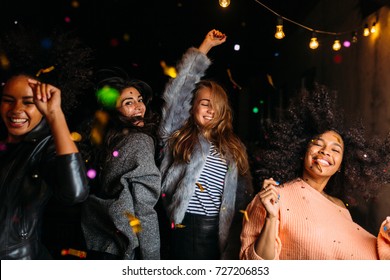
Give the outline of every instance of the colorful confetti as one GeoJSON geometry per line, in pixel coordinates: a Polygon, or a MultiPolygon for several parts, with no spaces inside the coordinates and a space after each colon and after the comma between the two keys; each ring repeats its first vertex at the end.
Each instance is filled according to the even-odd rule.
{"type": "Polygon", "coordinates": [[[203,186],[199,183],[197,182],[196,184],[199,188],[202,193],[204,190],[203,186]]]}
{"type": "Polygon", "coordinates": [[[140,222],[140,220],[133,215],[128,212],[125,212],[125,214],[129,221],[129,223],[132,228],[135,234],[141,231],[142,229],[140,222]]]}
{"type": "Polygon", "coordinates": [[[240,210],[241,213],[243,213],[246,220],[247,221],[249,221],[249,218],[246,210],[240,210]]]}
{"type": "Polygon", "coordinates": [[[64,249],[61,251],[61,255],[65,256],[66,255],[71,255],[81,258],[86,258],[87,253],[84,251],[77,250],[75,249],[70,248],[68,249],[64,249]]]}
{"type": "Polygon", "coordinates": [[[108,86],[104,86],[104,87],[100,89],[96,92],[97,100],[104,106],[110,108],[115,108],[116,106],[117,99],[119,98],[120,94],[117,90],[108,86]]]}

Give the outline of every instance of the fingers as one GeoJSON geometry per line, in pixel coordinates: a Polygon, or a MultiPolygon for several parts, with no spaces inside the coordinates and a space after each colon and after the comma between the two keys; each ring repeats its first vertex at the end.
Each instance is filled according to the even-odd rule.
{"type": "Polygon", "coordinates": [[[263,185],[262,187],[263,191],[265,188],[265,190],[272,186],[278,186],[279,184],[280,183],[276,181],[272,178],[268,178],[270,179],[266,179],[263,181],[263,185]]]}
{"type": "Polygon", "coordinates": [[[218,30],[214,29],[212,30],[208,33],[208,34],[211,39],[224,40],[226,39],[226,35],[218,30]]]}
{"type": "Polygon", "coordinates": [[[47,102],[51,99],[53,94],[57,91],[60,91],[57,88],[49,84],[39,82],[39,81],[32,79],[28,79],[28,81],[34,92],[34,96],[36,100],[43,102],[47,102]]]}
{"type": "Polygon", "coordinates": [[[276,188],[279,184],[280,183],[276,181],[272,178],[264,180],[262,189],[259,193],[259,195],[262,201],[265,202],[267,201],[271,203],[272,205],[279,202],[280,198],[280,195],[278,189],[276,188]]]}

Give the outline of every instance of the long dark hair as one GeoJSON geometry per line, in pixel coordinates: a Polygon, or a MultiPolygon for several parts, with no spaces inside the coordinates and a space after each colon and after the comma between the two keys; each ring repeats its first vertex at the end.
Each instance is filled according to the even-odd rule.
{"type": "Polygon", "coordinates": [[[87,162],[87,166],[96,170],[99,176],[100,170],[103,169],[112,152],[119,147],[126,138],[126,134],[137,132],[145,133],[153,138],[155,145],[157,145],[157,138],[156,134],[159,121],[159,115],[153,112],[149,107],[153,97],[152,88],[145,82],[141,80],[132,78],[121,68],[109,68],[97,71],[96,91],[106,87],[121,92],[126,88],[133,87],[139,91],[143,99],[146,109],[143,119],[144,126],[138,126],[134,124],[135,120],[140,120],[140,117],[133,118],[124,116],[114,107],[106,106],[102,106],[95,112],[95,116],[82,124],[78,130],[83,139],[79,144],[80,150],[87,162]]]}

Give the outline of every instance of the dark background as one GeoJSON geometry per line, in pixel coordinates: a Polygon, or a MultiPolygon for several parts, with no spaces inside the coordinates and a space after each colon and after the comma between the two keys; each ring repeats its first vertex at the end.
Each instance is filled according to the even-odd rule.
{"type": "MultiPolygon", "coordinates": [[[[277,16],[254,0],[231,0],[230,6],[224,9],[220,7],[217,0],[95,0],[35,0],[1,0],[0,30],[4,31],[16,23],[21,23],[43,31],[55,29],[74,32],[95,51],[95,69],[119,65],[136,78],[142,79],[151,85],[155,94],[154,109],[158,111],[161,104],[160,96],[169,77],[165,75],[160,65],[161,60],[172,66],[177,62],[188,47],[199,45],[208,31],[215,28],[225,33],[228,37],[227,42],[208,53],[214,62],[207,72],[207,76],[221,82],[228,91],[235,114],[235,127],[240,137],[247,145],[251,157],[252,148],[259,139],[261,127],[264,121],[278,117],[278,110],[283,109],[294,89],[294,85],[284,86],[282,77],[278,77],[281,68],[290,67],[294,72],[294,65],[283,65],[281,58],[292,54],[285,40],[275,40],[274,35],[277,16]],[[227,69],[231,71],[232,77],[240,87],[235,86],[228,78],[227,69]],[[253,106],[258,106],[261,110],[256,114],[252,112],[253,106]],[[240,51],[234,51],[234,44],[240,44],[240,51]],[[272,85],[268,77],[274,77],[272,85]]],[[[65,248],[84,249],[79,224],[79,207],[65,207],[52,200],[49,205],[49,210],[45,222],[51,224],[46,229],[44,237],[55,258],[79,258],[74,256],[61,256],[60,251],[65,248]]],[[[261,0],[261,2],[280,15],[303,24],[306,17],[317,4],[319,0],[261,0]]],[[[360,0],[362,19],[389,1],[383,0],[360,0]]],[[[284,21],[285,34],[292,34],[301,27],[284,21]]],[[[94,109],[91,100],[87,98],[83,102],[84,109],[94,109]]]]}

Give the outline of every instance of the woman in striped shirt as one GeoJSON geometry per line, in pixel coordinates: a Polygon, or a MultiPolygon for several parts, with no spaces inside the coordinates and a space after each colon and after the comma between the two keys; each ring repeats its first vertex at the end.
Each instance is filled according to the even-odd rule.
{"type": "Polygon", "coordinates": [[[162,112],[162,118],[159,133],[163,145],[160,169],[162,174],[163,204],[167,213],[172,231],[171,253],[170,257],[174,259],[238,259],[240,243],[239,237],[243,217],[240,211],[244,209],[251,199],[252,195],[252,181],[245,147],[233,131],[232,124],[232,113],[229,105],[227,93],[218,83],[210,80],[200,80],[204,75],[211,62],[207,55],[210,49],[225,42],[226,35],[216,30],[210,30],[199,48],[189,48],[178,65],[178,76],[168,83],[163,96],[165,103],[162,112]]]}

